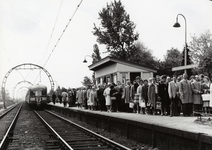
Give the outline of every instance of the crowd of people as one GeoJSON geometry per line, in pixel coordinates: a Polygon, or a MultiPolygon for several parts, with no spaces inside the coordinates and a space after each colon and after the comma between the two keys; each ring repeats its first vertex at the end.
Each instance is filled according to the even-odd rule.
{"type": "Polygon", "coordinates": [[[64,107],[71,107],[76,106],[83,109],[96,110],[111,112],[130,112],[140,114],[150,115],[175,116],[179,116],[182,112],[183,116],[190,116],[194,115],[194,112],[203,111],[204,108],[206,111],[210,111],[209,105],[209,101],[203,101],[202,94],[210,94],[210,87],[211,83],[209,78],[207,76],[201,75],[192,76],[188,79],[187,73],[182,75],[170,77],[165,75],[159,76],[158,74],[155,78],[151,78],[148,80],[142,80],[138,75],[132,84],[130,80],[126,80],[126,84],[122,84],[118,80],[117,84],[113,83],[109,83],[102,85],[96,85],[85,88],[84,87],[75,89],[63,89],[59,92],[57,91],[52,94],[52,102],[55,104],[57,101],[64,104],[64,107]]]}

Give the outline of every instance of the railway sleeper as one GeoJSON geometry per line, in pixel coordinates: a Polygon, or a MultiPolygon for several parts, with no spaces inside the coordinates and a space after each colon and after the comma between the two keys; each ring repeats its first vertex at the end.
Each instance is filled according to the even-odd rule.
{"type": "Polygon", "coordinates": [[[71,136],[73,135],[69,136],[71,135],[68,135],[64,136],[60,136],[63,137],[64,139],[68,139],[72,140],[70,139],[76,140],[80,140],[86,138],[91,138],[88,136],[71,136]]]}
{"type": "Polygon", "coordinates": [[[96,141],[96,139],[94,138],[86,138],[82,139],[67,139],[66,142],[71,143],[69,142],[73,142],[86,141],[96,141]]]}
{"type": "Polygon", "coordinates": [[[104,144],[100,143],[87,143],[87,144],[73,145],[72,146],[75,150],[75,148],[84,147],[97,147],[106,146],[104,144]]]}
{"type": "Polygon", "coordinates": [[[84,148],[86,147],[78,148],[74,148],[74,150],[86,150],[84,149],[89,150],[113,150],[107,146],[101,146],[99,147],[88,147],[84,148]]]}

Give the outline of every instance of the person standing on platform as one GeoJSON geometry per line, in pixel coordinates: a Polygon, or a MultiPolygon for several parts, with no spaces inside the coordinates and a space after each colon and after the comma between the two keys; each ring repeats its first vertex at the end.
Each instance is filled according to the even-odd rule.
{"type": "Polygon", "coordinates": [[[142,90],[143,84],[143,80],[140,80],[139,85],[137,89],[137,94],[139,94],[139,105],[140,113],[145,114],[145,101],[142,96],[142,90]]]}
{"type": "Polygon", "coordinates": [[[105,98],[103,94],[104,93],[104,89],[103,85],[98,85],[97,95],[97,99],[99,104],[99,107],[100,111],[105,111],[105,98]]]}
{"type": "Polygon", "coordinates": [[[56,95],[54,91],[52,95],[52,101],[54,105],[56,100],[56,95]]]}
{"type": "Polygon", "coordinates": [[[206,94],[210,94],[210,88],[211,84],[210,79],[206,76],[204,76],[202,85],[202,89],[205,95],[206,94]]]}
{"type": "Polygon", "coordinates": [[[177,112],[177,107],[178,103],[177,96],[177,91],[179,91],[179,85],[178,87],[176,76],[173,76],[173,79],[170,83],[169,81],[168,87],[168,91],[170,102],[170,117],[175,116],[177,112]]]}
{"type": "Polygon", "coordinates": [[[125,112],[129,112],[129,103],[131,99],[131,94],[130,96],[131,91],[130,93],[131,89],[131,82],[129,81],[127,81],[127,84],[124,88],[122,98],[123,99],[125,100],[125,112]]]}
{"type": "Polygon", "coordinates": [[[90,105],[92,111],[95,110],[96,110],[96,94],[95,87],[93,86],[90,91],[89,97],[90,105]]]}
{"type": "Polygon", "coordinates": [[[111,89],[110,88],[111,84],[109,82],[108,85],[106,87],[106,89],[105,89],[103,94],[105,97],[106,102],[107,112],[111,112],[111,104],[110,91],[111,89]]]}
{"type": "Polygon", "coordinates": [[[156,102],[156,93],[157,89],[156,88],[155,79],[150,78],[149,80],[148,95],[148,103],[150,103],[152,108],[150,111],[151,111],[150,114],[155,114],[156,102]]]}
{"type": "MultiPolygon", "coordinates": [[[[210,90],[211,84],[210,79],[206,76],[204,76],[202,86],[202,90],[204,94],[210,94],[210,90]]],[[[203,101],[203,107],[205,112],[208,112],[210,109],[209,105],[210,107],[210,100],[206,101],[203,101]]]]}
{"type": "Polygon", "coordinates": [[[62,101],[64,105],[65,108],[67,106],[68,98],[68,94],[66,89],[63,89],[62,96],[62,101]]]}
{"type": "Polygon", "coordinates": [[[73,97],[74,95],[72,89],[69,89],[68,94],[68,99],[69,107],[72,107],[74,105],[73,102],[73,97]]]}
{"type": "Polygon", "coordinates": [[[180,98],[182,102],[182,107],[183,115],[186,116],[190,116],[190,108],[191,110],[189,103],[190,103],[191,95],[191,89],[189,81],[187,79],[187,74],[185,73],[183,74],[183,78],[180,82],[179,87],[180,98]]]}
{"type": "Polygon", "coordinates": [[[117,107],[117,111],[121,111],[121,103],[122,105],[121,100],[123,92],[123,89],[120,81],[117,81],[117,86],[115,88],[116,91],[118,92],[116,96],[117,107]]]}
{"type": "Polygon", "coordinates": [[[168,87],[166,83],[166,77],[167,76],[163,75],[161,76],[161,80],[158,85],[158,98],[161,102],[161,114],[162,116],[167,114],[167,110],[166,106],[168,99],[167,101],[168,95],[168,87]]]}
{"type": "Polygon", "coordinates": [[[89,98],[90,98],[91,86],[88,86],[87,92],[86,92],[87,106],[90,111],[91,109],[91,102],[89,98]]]}
{"type": "Polygon", "coordinates": [[[88,105],[87,107],[87,89],[85,88],[83,88],[83,103],[82,104],[84,109],[87,109],[88,105]]]}
{"type": "Polygon", "coordinates": [[[181,112],[181,110],[182,102],[181,102],[179,90],[180,82],[182,80],[180,75],[179,77],[178,75],[177,80],[177,87],[178,85],[177,96],[176,94],[177,98],[177,103],[175,104],[177,104],[176,108],[177,106],[177,111],[176,115],[179,116],[180,116],[181,112]]]}
{"type": "Polygon", "coordinates": [[[80,89],[78,90],[76,95],[76,99],[78,107],[78,108],[82,108],[83,97],[83,93],[82,88],[78,88],[80,89]]]}
{"type": "Polygon", "coordinates": [[[203,92],[202,93],[202,88],[199,77],[200,76],[196,75],[194,80],[191,84],[192,95],[193,103],[194,107],[193,105],[194,111],[201,110],[202,110],[202,99],[201,95],[203,92]]]}
{"type": "Polygon", "coordinates": [[[115,88],[116,85],[113,83],[112,84],[110,87],[111,91],[110,89],[110,96],[112,104],[112,111],[115,112],[117,111],[117,95],[118,93],[116,89],[115,88]]]}
{"type": "Polygon", "coordinates": [[[146,112],[144,113],[149,114],[150,108],[150,104],[148,102],[148,91],[149,85],[148,84],[148,80],[145,79],[143,82],[142,91],[142,98],[143,98],[145,102],[145,108],[146,106],[145,111],[146,112]]]}

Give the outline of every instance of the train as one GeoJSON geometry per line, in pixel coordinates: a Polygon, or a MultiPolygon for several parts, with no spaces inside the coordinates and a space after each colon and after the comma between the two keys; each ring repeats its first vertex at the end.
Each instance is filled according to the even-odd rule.
{"type": "Polygon", "coordinates": [[[25,100],[30,106],[39,107],[45,107],[47,103],[48,99],[47,91],[47,87],[45,85],[37,84],[38,85],[34,85],[30,86],[25,98],[25,100]]]}

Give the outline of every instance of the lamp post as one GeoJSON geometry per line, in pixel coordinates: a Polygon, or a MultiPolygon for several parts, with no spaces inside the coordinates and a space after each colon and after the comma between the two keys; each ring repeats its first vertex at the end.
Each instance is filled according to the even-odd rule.
{"type": "MultiPolygon", "coordinates": [[[[172,26],[176,28],[182,27],[181,26],[178,22],[178,16],[182,16],[184,18],[185,22],[185,44],[184,59],[184,64],[186,67],[187,63],[187,22],[185,16],[181,14],[178,14],[176,18],[176,23],[172,26]]],[[[184,72],[187,73],[187,71],[185,68],[184,72]]]]}
{"type": "Polygon", "coordinates": [[[83,63],[87,63],[86,57],[91,57],[92,59],[92,56],[88,55],[87,54],[84,58],[84,59],[83,63]]]}

